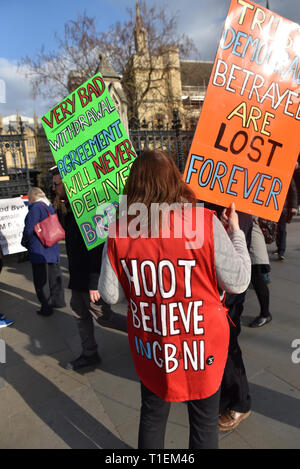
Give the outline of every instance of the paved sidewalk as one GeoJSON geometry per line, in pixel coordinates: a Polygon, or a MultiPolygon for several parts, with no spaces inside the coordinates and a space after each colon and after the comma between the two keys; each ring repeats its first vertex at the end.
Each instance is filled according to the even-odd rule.
{"type": "MultiPolygon", "coordinates": [[[[64,364],[81,352],[76,324],[68,307],[56,311],[54,315],[48,318],[39,317],[36,313],[39,307],[33,288],[30,262],[18,263],[16,255],[5,259],[5,266],[0,277],[0,310],[16,322],[13,326],[0,330],[0,338],[6,342],[6,364],[0,364],[0,448],[62,449],[67,448],[136,448],[139,413],[139,384],[132,363],[126,334],[121,331],[124,316],[116,308],[116,322],[106,328],[96,325],[96,335],[103,364],[96,370],[78,374],[64,369],[64,364]]],[[[242,348],[253,401],[252,415],[239,426],[235,431],[220,433],[220,449],[300,448],[300,364],[292,363],[292,341],[300,338],[300,219],[298,215],[288,227],[288,248],[285,262],[277,261],[271,253],[272,266],[270,292],[273,321],[260,329],[252,329],[246,326],[258,312],[258,304],[254,291],[249,289],[246,300],[240,344],[242,348]]],[[[186,404],[172,404],[166,436],[166,449],[186,448],[188,443],[188,425],[186,404]]],[[[68,281],[67,260],[61,243],[63,276],[66,286],[68,281]]],[[[71,293],[66,289],[66,298],[68,303],[71,293]]]]}

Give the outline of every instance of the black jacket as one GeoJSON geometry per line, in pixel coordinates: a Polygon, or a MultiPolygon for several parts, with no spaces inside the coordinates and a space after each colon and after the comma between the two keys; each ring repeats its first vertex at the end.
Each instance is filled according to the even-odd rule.
{"type": "Polygon", "coordinates": [[[69,204],[66,204],[67,212],[65,216],[65,235],[66,249],[68,258],[70,278],[68,287],[73,290],[83,291],[96,290],[98,289],[98,282],[100,274],[102,254],[104,244],[100,245],[89,251],[86,247],[82,236],[69,204]]]}
{"type": "Polygon", "coordinates": [[[297,204],[300,205],[300,165],[299,167],[294,173],[294,178],[293,176],[296,185],[297,191],[297,204]]]}
{"type": "Polygon", "coordinates": [[[287,195],[284,207],[285,208],[289,210],[298,207],[298,197],[296,184],[294,178],[294,176],[291,181],[289,189],[287,195]]]}

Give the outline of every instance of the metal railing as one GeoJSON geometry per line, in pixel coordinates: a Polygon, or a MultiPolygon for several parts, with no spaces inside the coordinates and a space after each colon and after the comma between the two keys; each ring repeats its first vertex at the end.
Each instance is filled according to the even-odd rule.
{"type": "Polygon", "coordinates": [[[8,168],[6,167],[5,170],[9,179],[0,181],[0,198],[6,198],[18,196],[22,194],[26,194],[31,184],[30,171],[29,171],[24,138],[24,127],[22,121],[20,123],[19,133],[0,134],[0,153],[5,164],[7,166],[6,157],[7,152],[10,152],[14,165],[8,168]],[[16,163],[18,158],[18,164],[16,163]]]}
{"type": "Polygon", "coordinates": [[[163,124],[159,119],[156,123],[143,120],[141,124],[137,119],[132,119],[129,123],[129,133],[131,141],[137,154],[138,154],[147,149],[159,149],[167,152],[173,157],[180,171],[184,171],[185,162],[191,145],[195,130],[194,128],[187,130],[182,130],[182,125],[179,116],[178,111],[174,109],[172,122],[163,124]]]}

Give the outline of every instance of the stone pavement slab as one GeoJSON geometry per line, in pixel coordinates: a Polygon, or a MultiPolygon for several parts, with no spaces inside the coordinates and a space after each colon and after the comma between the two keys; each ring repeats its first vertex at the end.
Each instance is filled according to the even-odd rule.
{"type": "MultiPolygon", "coordinates": [[[[140,406],[139,383],[132,362],[126,334],[122,329],[125,318],[124,310],[119,306],[114,307],[116,314],[114,323],[95,324],[95,332],[103,362],[98,368],[79,373],[65,370],[64,365],[82,351],[76,325],[68,305],[47,319],[35,315],[39,306],[33,288],[30,262],[18,263],[16,255],[5,259],[5,266],[0,277],[1,311],[16,322],[13,326],[0,330],[0,338],[6,342],[6,364],[0,364],[0,448],[48,448],[52,449],[77,448],[136,448],[140,406]]],[[[300,365],[292,362],[292,341],[300,337],[300,287],[299,283],[300,265],[300,216],[288,226],[288,245],[286,261],[279,263],[271,253],[273,245],[269,247],[272,271],[270,288],[271,310],[273,321],[261,329],[252,329],[246,326],[258,313],[258,302],[254,291],[250,288],[247,293],[242,321],[243,326],[240,338],[253,403],[251,416],[230,432],[220,432],[220,449],[229,449],[300,448],[300,365]]],[[[186,448],[188,444],[188,417],[185,403],[172,404],[166,434],[166,449],[186,448]]],[[[63,243],[61,243],[61,261],[65,287],[68,281],[67,262],[63,243]]],[[[70,292],[66,289],[66,300],[69,304],[70,292]]]]}

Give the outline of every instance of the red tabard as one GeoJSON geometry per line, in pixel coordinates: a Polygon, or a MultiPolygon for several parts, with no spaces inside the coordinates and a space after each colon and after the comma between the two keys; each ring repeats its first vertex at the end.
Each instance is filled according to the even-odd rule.
{"type": "MultiPolygon", "coordinates": [[[[220,386],[228,353],[229,331],[226,308],[222,305],[217,287],[214,259],[213,220],[213,212],[202,208],[196,208],[198,215],[200,210],[203,217],[202,230],[202,247],[187,245],[187,239],[185,235],[179,238],[174,235],[174,226],[171,230],[171,239],[160,238],[133,238],[116,236],[108,238],[108,253],[111,264],[122,286],[128,301],[128,312],[127,321],[129,342],[137,374],[146,387],[166,401],[174,402],[207,398],[216,392],[220,386]]],[[[177,220],[174,214],[174,224],[177,220]]]]}

